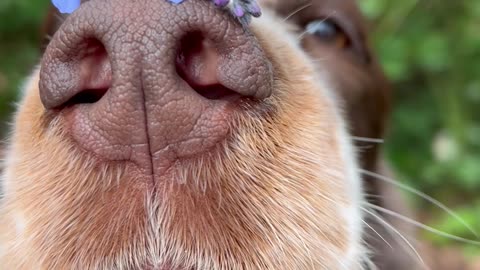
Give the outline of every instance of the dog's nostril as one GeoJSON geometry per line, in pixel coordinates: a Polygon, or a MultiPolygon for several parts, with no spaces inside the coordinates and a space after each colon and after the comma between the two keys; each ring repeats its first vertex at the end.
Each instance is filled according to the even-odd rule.
{"type": "Polygon", "coordinates": [[[42,68],[41,93],[42,101],[47,109],[61,109],[79,104],[94,103],[98,101],[105,95],[112,85],[112,71],[109,56],[103,44],[99,40],[92,38],[82,40],[76,44],[61,50],[62,56],[55,55],[55,52],[51,52],[44,64],[42,68]]]}
{"type": "Polygon", "coordinates": [[[68,123],[69,132],[81,147],[105,158],[117,161],[132,161],[148,174],[162,175],[177,159],[190,157],[207,152],[226,139],[232,129],[232,124],[238,113],[247,110],[245,104],[256,104],[260,107],[273,91],[273,67],[253,32],[207,1],[187,1],[179,7],[163,1],[88,0],[75,12],[66,19],[51,41],[42,59],[39,86],[40,97],[45,109],[64,116],[68,123]]]}
{"type": "Polygon", "coordinates": [[[71,97],[64,105],[69,106],[77,104],[90,103],[94,103],[100,100],[105,94],[111,86],[112,80],[112,75],[111,66],[107,51],[101,42],[95,39],[87,39],[83,45],[81,45],[80,53],[78,62],[79,68],[80,83],[78,93],[71,97]]]}
{"type": "Polygon", "coordinates": [[[240,97],[240,94],[232,90],[227,88],[224,86],[220,84],[216,84],[214,85],[193,87],[194,90],[199,94],[204,97],[208,99],[215,100],[224,99],[222,100],[231,99],[236,97],[240,97]]]}
{"type": "Polygon", "coordinates": [[[80,92],[74,96],[61,106],[63,108],[73,106],[79,104],[84,104],[95,103],[101,99],[109,89],[105,88],[103,89],[87,89],[80,92]]]}
{"type": "Polygon", "coordinates": [[[200,31],[187,33],[180,41],[179,48],[176,60],[176,69],[179,76],[190,85],[190,87],[203,97],[214,100],[223,99],[227,99],[240,96],[240,94],[233,90],[226,87],[219,82],[217,75],[219,56],[213,42],[204,36],[200,31]]]}

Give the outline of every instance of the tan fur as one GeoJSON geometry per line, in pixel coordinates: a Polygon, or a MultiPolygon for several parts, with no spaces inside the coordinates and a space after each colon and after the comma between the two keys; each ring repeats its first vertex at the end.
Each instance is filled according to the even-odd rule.
{"type": "Polygon", "coordinates": [[[349,142],[335,102],[330,96],[328,86],[318,85],[313,67],[291,37],[266,17],[252,27],[274,67],[276,75],[274,95],[268,100],[269,108],[263,115],[238,116],[229,139],[208,154],[180,161],[168,171],[160,188],[153,192],[138,177],[136,164],[124,162],[108,162],[82,150],[70,137],[63,116],[47,114],[40,101],[38,91],[38,74],[32,77],[16,117],[3,179],[4,195],[0,216],[0,259],[3,269],[147,269],[163,266],[182,269],[360,269],[364,254],[360,234],[358,202],[360,195],[348,181],[357,174],[352,153],[343,145],[349,142]]]}

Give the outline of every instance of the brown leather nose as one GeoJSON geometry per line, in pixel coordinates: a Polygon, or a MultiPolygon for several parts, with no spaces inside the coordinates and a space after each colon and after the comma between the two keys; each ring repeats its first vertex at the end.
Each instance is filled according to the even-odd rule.
{"type": "Polygon", "coordinates": [[[85,3],[65,21],[48,47],[42,62],[40,85],[41,100],[47,110],[66,114],[72,136],[81,147],[109,160],[129,160],[139,164],[142,168],[155,174],[161,174],[177,159],[192,156],[206,151],[225,139],[229,131],[229,123],[237,101],[245,98],[260,100],[271,95],[273,80],[271,65],[254,36],[236,20],[209,1],[188,0],[178,6],[163,0],[90,0],[85,3]]]}

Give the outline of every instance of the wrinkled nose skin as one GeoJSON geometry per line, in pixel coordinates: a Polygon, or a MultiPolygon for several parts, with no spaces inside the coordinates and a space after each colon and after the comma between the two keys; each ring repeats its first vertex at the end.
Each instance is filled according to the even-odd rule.
{"type": "Polygon", "coordinates": [[[40,96],[46,110],[64,115],[71,136],[81,148],[106,160],[117,161],[131,161],[148,174],[161,177],[175,161],[194,156],[207,151],[226,139],[233,114],[245,100],[258,101],[271,95],[273,81],[271,65],[254,36],[236,20],[209,1],[201,0],[187,0],[178,6],[164,0],[91,0],[86,2],[66,20],[49,45],[42,61],[40,76],[40,96]]]}

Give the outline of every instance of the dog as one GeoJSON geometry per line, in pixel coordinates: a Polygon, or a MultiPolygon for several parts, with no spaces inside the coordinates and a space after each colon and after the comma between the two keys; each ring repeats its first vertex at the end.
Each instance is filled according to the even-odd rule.
{"type": "MultiPolygon", "coordinates": [[[[386,174],[379,146],[361,138],[383,138],[390,107],[390,87],[368,42],[366,23],[353,0],[262,1],[263,15],[247,26],[208,0],[188,0],[178,6],[165,1],[89,0],[70,16],[56,20],[53,11],[44,29],[53,36],[39,66],[27,82],[15,119],[2,178],[4,194],[0,215],[0,259],[8,269],[367,269],[376,266],[380,269],[414,269],[418,263],[384,229],[382,222],[368,215],[365,194],[385,195],[387,199],[372,197],[371,203],[402,213],[407,212],[398,191],[373,178],[360,174],[361,170],[386,174]],[[378,232],[388,243],[381,241],[373,232],[378,232]]],[[[410,234],[412,230],[382,216],[403,233],[410,234]]]]}

